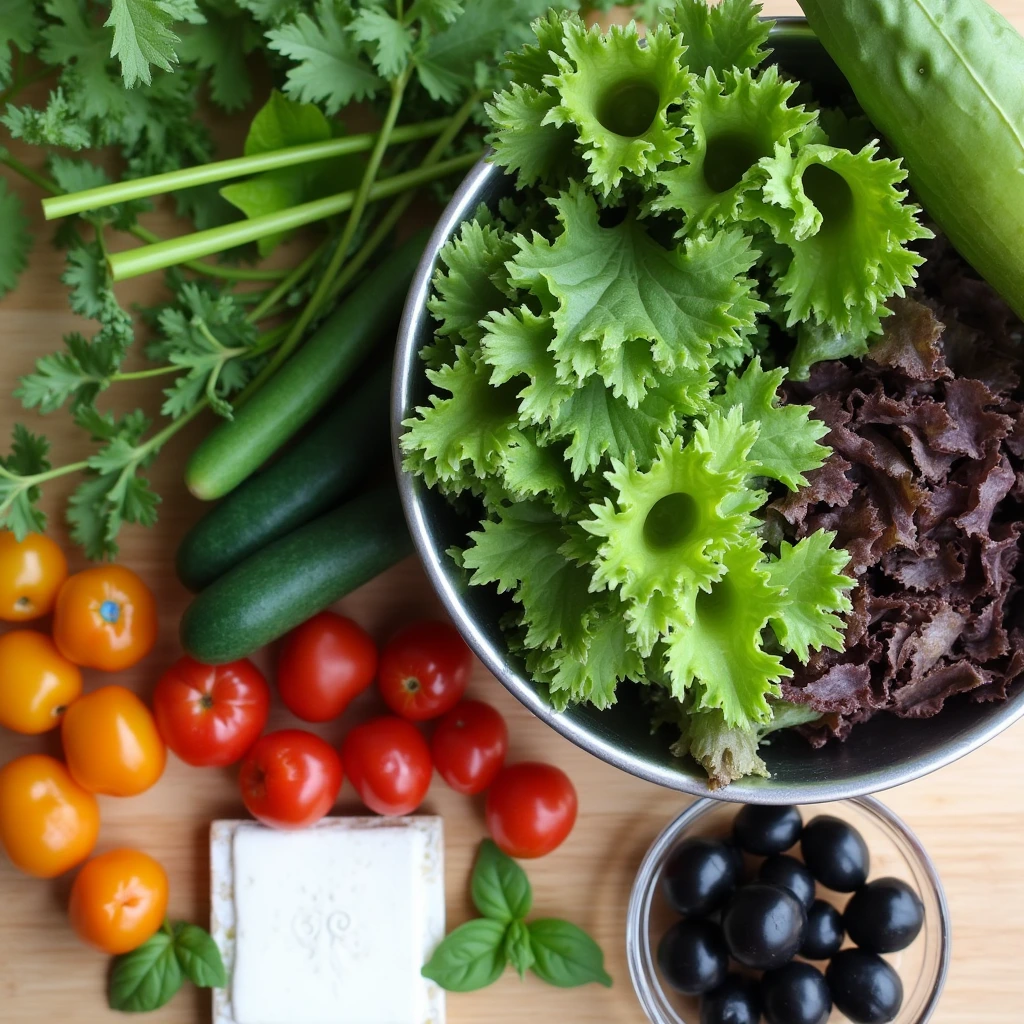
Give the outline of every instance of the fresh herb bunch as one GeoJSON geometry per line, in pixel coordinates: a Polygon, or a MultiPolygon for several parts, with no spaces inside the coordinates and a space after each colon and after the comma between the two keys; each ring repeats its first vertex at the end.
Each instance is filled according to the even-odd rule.
{"type": "MultiPolygon", "coordinates": [[[[832,532],[817,530],[794,545],[771,543],[761,527],[767,502],[782,491],[797,492],[828,455],[825,425],[778,395],[787,371],[770,365],[800,328],[846,353],[863,351],[922,260],[907,245],[928,233],[896,187],[905,173],[868,144],[856,152],[830,143],[824,124],[847,125],[793,102],[796,86],[771,67],[761,70],[769,28],[750,0],[733,0],[711,11],[702,0],[680,0],[643,44],[634,24],[602,34],[572,15],[550,14],[535,25],[535,39],[505,60],[514,81],[489,104],[495,161],[515,176],[519,191],[495,213],[481,210],[444,249],[429,306],[439,326],[424,354],[434,395],[405,425],[405,466],[461,505],[471,495],[483,503],[485,519],[456,557],[474,585],[494,585],[516,602],[505,622],[509,643],[558,708],[583,700],[607,708],[624,679],[647,684],[659,719],[683,725],[679,753],[692,752],[717,786],[750,773],[767,774],[756,748],[767,731],[814,717],[781,701],[780,683],[820,648],[841,649],[852,581],[832,532]]],[[[816,359],[806,338],[795,343],[794,364],[816,359]]]]}
{"type": "MultiPolygon", "coordinates": [[[[154,523],[159,501],[144,472],[166,442],[206,408],[223,417],[272,374],[389,240],[418,188],[465,165],[478,150],[483,98],[505,79],[497,58],[528,37],[530,21],[548,5],[542,0],[426,0],[375,2],[316,0],[49,0],[6,5],[0,27],[0,165],[56,197],[104,187],[103,199],[61,224],[55,240],[66,250],[65,282],[74,311],[97,322],[93,332],[68,335],[63,351],[42,357],[17,392],[26,408],[52,413],[64,404],[97,447],[84,461],[51,467],[46,438],[19,425],[10,455],[0,463],[0,523],[19,534],[46,526],[38,502],[43,484],[59,475],[85,474],[67,510],[73,536],[91,558],[114,557],[122,523],[154,523]],[[357,149],[368,157],[339,156],[254,175],[232,185],[185,187],[212,157],[213,142],[197,111],[204,98],[225,111],[239,111],[255,97],[254,71],[263,62],[279,86],[252,121],[244,155],[255,160],[269,151],[330,141],[346,135],[337,115],[354,102],[369,102],[379,115],[381,130],[357,149]],[[296,266],[272,269],[224,262],[204,264],[194,257],[194,235],[164,242],[140,222],[150,197],[173,191],[178,211],[202,231],[231,231],[240,213],[258,226],[258,251],[236,249],[232,256],[266,256],[285,235],[276,222],[299,206],[340,192],[346,217],[318,215],[327,231],[319,246],[296,266]],[[129,264],[163,242],[170,299],[140,316],[155,334],[144,352],[152,366],[128,372],[123,367],[140,323],[118,303],[113,287],[118,261],[129,264]],[[105,389],[123,380],[167,376],[162,422],[140,409],[118,419],[97,408],[105,389]],[[87,151],[113,146],[121,157],[125,179],[114,184],[87,151]],[[373,200],[378,179],[402,173],[401,190],[386,206],[373,200]],[[145,245],[110,258],[107,244],[113,232],[129,232],[145,245]],[[45,174],[19,159],[29,145],[46,151],[45,174]],[[26,103],[24,89],[43,80],[51,87],[41,105],[26,103]],[[140,194],[138,178],[162,175],[140,194]]],[[[0,296],[15,287],[31,243],[22,205],[0,173],[0,216],[5,243],[0,252],[0,296]]],[[[227,235],[206,252],[218,253],[236,244],[227,235]]]]}

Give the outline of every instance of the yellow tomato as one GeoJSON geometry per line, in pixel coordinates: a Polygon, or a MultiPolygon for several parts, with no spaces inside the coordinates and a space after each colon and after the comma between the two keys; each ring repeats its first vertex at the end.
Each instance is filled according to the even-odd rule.
{"type": "Polygon", "coordinates": [[[68,768],[75,781],[90,791],[112,796],[134,796],[148,789],[158,781],[165,767],[166,750],[151,713],[139,697],[123,687],[110,685],[79,698],[67,709],[62,722],[62,739],[68,768]]]}
{"type": "Polygon", "coordinates": [[[69,577],[59,591],[54,614],[53,633],[56,644],[63,655],[76,664],[107,671],[118,671],[134,665],[152,650],[157,637],[158,621],[154,595],[136,573],[122,566],[111,565],[91,568],[69,577]]]}
{"type": "Polygon", "coordinates": [[[96,798],[77,784],[61,762],[45,755],[27,755],[10,762],[0,770],[0,842],[13,864],[21,870],[36,877],[49,878],[62,874],[89,856],[95,844],[99,829],[99,811],[96,798]]]}
{"type": "Polygon", "coordinates": [[[66,558],[57,544],[45,535],[30,532],[20,543],[12,531],[0,529],[0,619],[15,622],[27,621],[46,615],[52,610],[59,590],[66,578],[68,570],[66,558]]]}
{"type": "Polygon", "coordinates": [[[82,678],[80,670],[60,654],[52,640],[43,634],[33,630],[13,630],[0,637],[0,725],[21,733],[36,735],[57,727],[67,707],[82,693],[82,678]]]}
{"type": "Polygon", "coordinates": [[[137,850],[119,849],[93,858],[81,869],[72,886],[69,908],[69,916],[74,930],[83,940],[103,952],[116,955],[131,951],[150,939],[163,924],[168,904],[168,878],[162,866],[150,856],[137,850]]]}

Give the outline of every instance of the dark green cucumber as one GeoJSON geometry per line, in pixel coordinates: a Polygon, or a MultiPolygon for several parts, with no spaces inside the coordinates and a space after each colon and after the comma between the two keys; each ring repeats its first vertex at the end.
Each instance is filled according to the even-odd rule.
{"type": "Polygon", "coordinates": [[[397,323],[412,275],[426,243],[422,232],[404,244],[378,265],[292,357],[228,420],[217,426],[201,443],[189,459],[185,475],[187,486],[196,497],[209,501],[226,495],[252,474],[326,404],[383,335],[397,323]]]}
{"type": "Polygon", "coordinates": [[[183,649],[202,663],[217,664],[233,661],[274,640],[407,556],[413,550],[394,483],[359,497],[297,529],[235,566],[195,598],[184,614],[179,628],[183,649]]]}
{"type": "Polygon", "coordinates": [[[384,364],[374,371],[355,393],[340,403],[297,444],[266,469],[247,480],[197,522],[181,542],[175,559],[180,582],[193,591],[200,591],[237,564],[275,540],[339,504],[374,465],[386,460],[390,442],[389,418],[390,364],[384,364]]]}

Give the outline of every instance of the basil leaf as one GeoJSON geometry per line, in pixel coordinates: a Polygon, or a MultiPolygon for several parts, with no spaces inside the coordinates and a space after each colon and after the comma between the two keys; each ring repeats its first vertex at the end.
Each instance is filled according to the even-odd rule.
{"type": "Polygon", "coordinates": [[[532,969],[536,975],[549,984],[565,988],[574,987],[594,982],[610,987],[613,981],[605,971],[603,952],[596,942],[580,928],[566,921],[555,919],[542,919],[530,923],[528,927],[535,960],[532,969]]]}
{"type": "Polygon", "coordinates": [[[470,921],[456,929],[445,938],[421,972],[424,977],[434,981],[446,991],[467,992],[483,988],[495,982],[502,974],[507,961],[503,942],[505,929],[500,922],[484,918],[470,921]]]}
{"type": "Polygon", "coordinates": [[[109,984],[109,1007],[124,1012],[148,1012],[164,1006],[181,988],[184,978],[170,935],[162,930],[134,951],[115,957],[109,984]]]}
{"type": "Polygon", "coordinates": [[[527,971],[535,963],[535,957],[528,928],[523,920],[515,920],[508,925],[504,938],[504,947],[506,957],[522,979],[527,971]]]}
{"type": "Polygon", "coordinates": [[[471,887],[473,901],[480,913],[486,917],[506,924],[525,917],[532,907],[532,889],[523,869],[513,860],[502,852],[493,841],[489,839],[482,841],[472,876],[471,887]]]}
{"type": "Polygon", "coordinates": [[[219,949],[211,936],[205,929],[193,924],[179,922],[174,928],[174,952],[182,971],[196,986],[203,988],[223,988],[227,982],[226,972],[219,949]]]}

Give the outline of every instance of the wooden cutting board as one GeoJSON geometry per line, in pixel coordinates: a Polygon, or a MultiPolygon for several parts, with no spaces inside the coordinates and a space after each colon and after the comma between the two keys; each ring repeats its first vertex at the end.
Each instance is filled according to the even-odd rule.
{"type": "MultiPolygon", "coordinates": [[[[633,875],[651,839],[687,803],[684,798],[631,778],[575,748],[522,709],[479,665],[471,687],[474,695],[495,703],[509,719],[513,759],[540,758],[562,765],[578,786],[581,807],[578,825],[562,849],[529,867],[537,914],[567,917],[593,932],[606,951],[615,987],[561,991],[508,975],[492,988],[476,994],[450,997],[451,1024],[512,1024],[531,1019],[569,1024],[643,1024],[630,984],[623,951],[625,912],[633,875]]],[[[935,860],[946,887],[953,919],[953,958],[948,984],[934,1024],[1019,1024],[1024,1018],[1024,872],[1020,869],[1024,837],[1024,726],[1019,726],[956,765],[882,797],[913,827],[935,860]]],[[[48,883],[24,878],[0,857],[0,1020],[5,1024],[123,1021],[105,1003],[106,959],[80,946],[65,921],[68,879],[48,883]]],[[[135,844],[158,858],[171,874],[171,915],[204,923],[208,914],[207,827],[212,818],[237,816],[241,810],[232,772],[192,770],[171,757],[166,775],[152,791],[130,801],[102,798],[101,849],[135,844]]],[[[61,334],[81,326],[68,310],[59,280],[63,265],[38,212],[38,193],[18,186],[33,213],[37,244],[19,290],[0,303],[0,343],[4,349],[0,387],[0,438],[7,438],[12,422],[21,418],[50,435],[61,462],[79,458],[83,445],[63,414],[42,423],[21,411],[9,392],[38,355],[59,348],[61,334]]],[[[154,467],[154,484],[165,500],[157,528],[124,530],[122,560],[143,575],[159,597],[162,625],[160,642],[150,658],[115,680],[147,695],[164,666],[177,657],[176,625],[188,597],[173,575],[173,554],[179,539],[202,510],[181,485],[181,467],[206,425],[201,422],[173,442],[154,467]]],[[[381,641],[411,617],[437,613],[439,607],[418,564],[411,558],[339,605],[381,641]]],[[[437,782],[423,810],[445,816],[449,923],[456,925],[469,915],[467,880],[476,846],[485,833],[480,802],[454,795],[437,782]]],[[[168,1024],[209,1021],[208,997],[187,988],[152,1019],[168,1024]]],[[[31,751],[59,752],[53,735],[40,741],[0,731],[0,763],[31,751]]],[[[111,408],[157,407],[156,387],[122,385],[108,393],[111,408]]],[[[123,301],[155,301],[160,283],[144,278],[118,290],[123,301]]],[[[70,487],[60,482],[46,494],[55,538],[66,541],[58,513],[70,487]]],[[[216,125],[224,154],[239,150],[243,125],[216,125]]],[[[1024,31],[1024,0],[995,0],[995,4],[1024,31]]],[[[799,14],[796,2],[767,2],[767,14],[799,14]]],[[[358,811],[351,788],[345,786],[337,813],[358,811]]],[[[154,213],[152,226],[169,234],[176,228],[169,217],[154,213]]],[[[374,709],[366,700],[344,720],[344,727],[374,709]]],[[[335,742],[342,730],[336,723],[318,731],[335,742]]],[[[285,712],[276,710],[271,726],[293,724],[285,712]]],[[[87,686],[100,685],[99,673],[87,673],[87,686]]]]}

